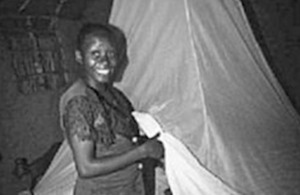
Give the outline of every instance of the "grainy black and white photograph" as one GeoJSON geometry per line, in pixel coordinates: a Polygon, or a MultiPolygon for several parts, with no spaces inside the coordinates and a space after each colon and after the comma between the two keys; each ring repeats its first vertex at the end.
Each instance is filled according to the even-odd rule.
{"type": "Polygon", "coordinates": [[[295,0],[72,0],[0,0],[0,195],[300,195],[300,1],[295,0]]]}

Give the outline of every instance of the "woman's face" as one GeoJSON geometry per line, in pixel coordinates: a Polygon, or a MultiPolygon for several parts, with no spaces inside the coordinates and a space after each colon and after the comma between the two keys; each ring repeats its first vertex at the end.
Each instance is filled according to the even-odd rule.
{"type": "Polygon", "coordinates": [[[104,83],[113,82],[113,77],[117,64],[116,52],[114,48],[107,38],[95,35],[88,35],[85,39],[84,43],[82,47],[81,56],[81,61],[84,66],[86,76],[90,79],[97,82],[104,83]]]}

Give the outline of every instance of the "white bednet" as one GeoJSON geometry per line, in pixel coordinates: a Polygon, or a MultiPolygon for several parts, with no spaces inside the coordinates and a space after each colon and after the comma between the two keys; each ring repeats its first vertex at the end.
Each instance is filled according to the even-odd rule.
{"type": "MultiPolygon", "coordinates": [[[[123,80],[118,86],[128,95],[137,110],[150,113],[158,120],[164,130],[180,140],[198,160],[201,165],[226,185],[243,194],[267,195],[300,194],[300,155],[299,118],[271,72],[253,36],[241,4],[239,0],[114,0],[111,22],[123,29],[128,39],[129,55],[130,63],[125,72],[123,80]]],[[[53,190],[59,186],[66,186],[75,181],[60,179],[71,175],[75,178],[73,165],[55,168],[55,164],[59,164],[55,159],[35,190],[36,194],[42,195],[55,194],[68,194],[63,191],[53,190]]],[[[64,149],[60,149],[56,157],[57,161],[62,161],[64,149]]],[[[71,151],[66,146],[67,154],[71,151]]]]}

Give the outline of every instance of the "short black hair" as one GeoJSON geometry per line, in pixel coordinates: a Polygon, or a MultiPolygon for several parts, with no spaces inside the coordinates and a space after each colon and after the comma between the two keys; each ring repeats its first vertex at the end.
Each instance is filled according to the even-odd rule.
{"type": "Polygon", "coordinates": [[[80,30],[77,36],[77,48],[80,52],[87,36],[90,35],[96,34],[104,37],[108,39],[115,48],[115,41],[116,41],[113,36],[114,36],[114,34],[111,27],[107,24],[93,23],[86,23],[88,24],[84,24],[80,30]]]}
{"type": "Polygon", "coordinates": [[[77,36],[77,50],[81,51],[82,47],[87,36],[90,35],[102,36],[108,39],[116,51],[117,56],[119,60],[128,60],[127,57],[127,42],[126,37],[123,31],[119,28],[113,25],[109,24],[92,23],[88,23],[83,25],[79,32],[77,36]]]}

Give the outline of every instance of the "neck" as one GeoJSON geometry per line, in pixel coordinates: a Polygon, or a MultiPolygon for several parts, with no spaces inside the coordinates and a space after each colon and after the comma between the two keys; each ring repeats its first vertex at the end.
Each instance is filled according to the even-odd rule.
{"type": "Polygon", "coordinates": [[[112,82],[100,82],[93,79],[89,77],[84,77],[82,78],[85,83],[90,87],[100,92],[103,91],[104,91],[108,88],[107,87],[114,85],[113,84],[112,82]]]}

